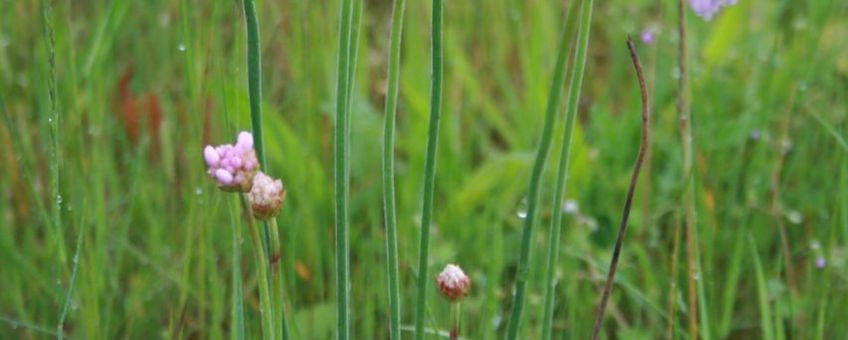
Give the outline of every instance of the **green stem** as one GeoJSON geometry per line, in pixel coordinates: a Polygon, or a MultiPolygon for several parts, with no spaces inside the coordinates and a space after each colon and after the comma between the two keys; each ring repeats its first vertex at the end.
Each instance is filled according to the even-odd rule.
{"type": "Polygon", "coordinates": [[[278,331],[277,337],[283,340],[287,340],[289,337],[285,310],[284,297],[284,285],[282,279],[282,274],[281,247],[279,233],[279,229],[275,218],[272,218],[269,223],[271,236],[270,234],[271,251],[269,255],[269,261],[271,273],[273,296],[274,304],[275,320],[279,323],[275,330],[278,331]]]}
{"type": "Polygon", "coordinates": [[[349,296],[348,219],[349,214],[347,198],[348,192],[348,157],[347,153],[348,131],[347,119],[349,110],[348,91],[350,87],[350,72],[349,67],[352,6],[351,0],[342,0],[341,4],[338,55],[336,113],[334,137],[334,168],[336,267],[337,319],[337,338],[341,340],[348,340],[349,328],[349,296]]]}
{"type": "Polygon", "coordinates": [[[383,193],[386,234],[386,243],[388,282],[389,310],[389,322],[390,340],[400,340],[400,297],[396,218],[394,156],[396,113],[400,67],[401,45],[404,15],[406,0],[394,0],[392,12],[392,26],[390,36],[390,43],[388,71],[388,86],[385,104],[383,155],[383,193]]]}
{"type": "MultiPolygon", "coordinates": [[[[563,196],[567,182],[572,138],[579,97],[580,88],[574,86],[574,66],[572,63],[563,74],[573,73],[569,84],[567,101],[566,122],[562,137],[560,158],[557,170],[557,179],[553,201],[553,216],[548,235],[548,249],[546,267],[545,294],[545,306],[542,327],[542,339],[550,339],[552,326],[556,288],[556,270],[559,252],[559,243],[562,226],[562,214],[563,196]]],[[[572,1],[569,6],[567,19],[560,43],[557,62],[561,63],[565,62],[564,55],[568,50],[568,42],[575,33],[577,18],[577,1],[572,1]]],[[[573,54],[569,61],[574,62],[573,54]]]]}
{"type": "Polygon", "coordinates": [[[238,213],[238,209],[230,209],[233,211],[232,226],[233,237],[232,242],[233,249],[232,256],[233,266],[232,283],[233,287],[232,298],[232,318],[233,322],[231,338],[235,340],[241,340],[245,338],[243,303],[243,286],[241,274],[241,224],[236,217],[238,213]]]}
{"type": "Polygon", "coordinates": [[[255,150],[262,169],[267,169],[267,165],[264,151],[262,127],[261,100],[261,75],[260,52],[260,44],[259,31],[255,8],[253,0],[244,0],[244,10],[246,23],[247,39],[248,86],[249,90],[249,100],[251,123],[255,150]]]}
{"type": "MultiPolygon", "coordinates": [[[[529,275],[529,261],[531,241],[539,197],[539,188],[551,143],[553,126],[555,121],[557,108],[560,100],[564,77],[565,51],[561,44],[550,92],[545,117],[545,123],[530,180],[528,198],[528,209],[523,228],[517,273],[514,299],[507,336],[507,339],[512,340],[518,338],[519,328],[521,321],[526,292],[526,287],[529,275]]],[[[581,8],[580,25],[577,49],[576,48],[571,84],[571,94],[576,102],[579,98],[579,90],[582,85],[583,74],[585,66],[586,52],[588,48],[593,0],[582,1],[581,8]]]]}
{"type": "Polygon", "coordinates": [[[274,312],[274,307],[268,283],[269,281],[268,270],[269,266],[268,261],[260,234],[258,225],[250,212],[249,204],[245,195],[242,195],[242,205],[248,221],[249,232],[254,252],[256,264],[259,276],[259,282],[258,282],[260,298],[260,317],[262,325],[263,339],[275,339],[274,312]]]}
{"type": "Polygon", "coordinates": [[[420,232],[417,295],[415,329],[415,339],[421,340],[424,336],[424,323],[427,289],[427,284],[431,278],[428,274],[430,225],[431,224],[434,189],[436,153],[437,149],[442,98],[443,56],[442,46],[443,42],[442,26],[443,12],[442,0],[433,0],[432,15],[432,77],[429,127],[426,151],[423,196],[422,218],[420,232]]]}

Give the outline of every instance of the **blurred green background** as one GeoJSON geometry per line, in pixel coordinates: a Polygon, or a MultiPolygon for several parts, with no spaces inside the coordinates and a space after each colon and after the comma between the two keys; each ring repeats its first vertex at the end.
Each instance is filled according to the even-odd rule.
{"type": "MultiPolygon", "coordinates": [[[[663,338],[672,319],[676,338],[687,339],[686,284],[702,281],[700,326],[715,338],[836,339],[848,333],[844,317],[848,310],[848,145],[844,139],[848,122],[848,2],[743,0],[706,22],[687,9],[695,164],[694,180],[701,265],[687,281],[685,245],[682,241],[676,275],[671,274],[672,244],[682,211],[681,146],[674,103],[677,80],[676,1],[597,1],[566,199],[580,207],[567,215],[562,240],[554,334],[558,338],[588,337],[639,139],[638,89],[624,42],[627,34],[655,33],[654,43],[638,43],[654,105],[652,150],[639,187],[606,324],[609,338],[648,339],[663,338]],[[674,284],[676,297],[669,311],[669,292],[674,284]]],[[[54,338],[59,331],[74,339],[226,338],[230,333],[233,227],[239,212],[235,196],[218,191],[205,174],[201,146],[233,142],[237,131],[249,129],[243,16],[240,1],[54,1],[45,18],[40,1],[0,1],[0,149],[0,339],[54,338]],[[56,95],[51,101],[50,54],[54,54],[56,95]]],[[[508,320],[529,171],[538,139],[566,3],[558,0],[445,2],[445,97],[437,166],[431,273],[451,262],[459,263],[473,279],[472,293],[463,303],[463,335],[472,340],[502,336],[508,320]]],[[[266,147],[272,175],[282,178],[288,194],[280,217],[287,300],[295,334],[302,339],[328,339],[335,335],[332,144],[338,4],[335,0],[258,1],[262,54],[266,147]]],[[[352,331],[355,339],[385,339],[388,325],[380,157],[391,1],[366,0],[352,109],[351,184],[351,229],[352,331]]],[[[411,324],[430,79],[429,1],[409,1],[405,23],[397,135],[397,193],[403,324],[411,324]]],[[[543,186],[540,224],[535,230],[529,295],[521,339],[537,339],[542,315],[545,238],[550,222],[552,194],[562,120],[560,116],[543,186]]],[[[257,283],[250,246],[236,242],[244,254],[241,268],[249,333],[259,336],[257,283]]],[[[447,329],[449,304],[431,288],[428,327],[447,329]]]]}

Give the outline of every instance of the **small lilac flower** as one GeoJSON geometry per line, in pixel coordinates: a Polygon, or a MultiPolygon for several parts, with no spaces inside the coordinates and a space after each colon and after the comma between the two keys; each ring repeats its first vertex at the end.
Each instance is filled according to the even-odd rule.
{"type": "Polygon", "coordinates": [[[722,7],[730,6],[736,4],[739,0],[689,0],[690,5],[693,11],[699,16],[709,21],[715,15],[719,12],[722,7]]]}
{"type": "Polygon", "coordinates": [[[246,192],[250,190],[254,173],[258,170],[258,161],[253,146],[253,138],[251,134],[247,132],[241,132],[238,136],[236,145],[226,144],[215,147],[210,145],[205,147],[203,151],[204,159],[208,168],[207,173],[216,181],[219,188],[225,191],[231,191],[246,192]]]}
{"type": "Polygon", "coordinates": [[[826,266],[826,262],[827,262],[824,256],[820,255],[818,256],[817,257],[815,263],[817,268],[822,269],[826,266]]]}
{"type": "Polygon", "coordinates": [[[452,264],[448,264],[438,276],[436,280],[439,289],[446,298],[453,302],[468,294],[471,285],[470,280],[466,274],[462,270],[459,266],[452,264]]]}
{"type": "Polygon", "coordinates": [[[649,45],[653,43],[655,39],[655,34],[650,30],[646,29],[645,31],[644,29],[640,35],[642,42],[649,45]]]}
{"type": "Polygon", "coordinates": [[[259,171],[253,178],[253,184],[251,189],[247,195],[254,217],[260,220],[266,220],[272,218],[277,215],[280,210],[283,201],[285,197],[285,192],[281,180],[272,178],[259,171]]]}

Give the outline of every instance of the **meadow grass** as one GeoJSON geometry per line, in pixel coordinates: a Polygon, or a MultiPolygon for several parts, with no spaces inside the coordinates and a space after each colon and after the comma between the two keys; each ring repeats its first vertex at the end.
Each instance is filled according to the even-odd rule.
{"type": "MultiPolygon", "coordinates": [[[[638,43],[654,108],[651,150],[635,203],[600,338],[691,338],[689,282],[695,282],[697,337],[832,339],[848,332],[840,316],[848,312],[846,245],[848,238],[848,159],[845,146],[848,78],[848,5],[838,1],[740,1],[706,22],[685,7],[691,137],[691,169],[687,177],[675,103],[679,79],[676,0],[595,2],[583,87],[577,98],[564,199],[578,203],[578,211],[562,215],[553,306],[546,308],[548,229],[530,233],[524,313],[517,339],[542,337],[546,309],[550,309],[552,338],[589,338],[641,129],[634,110],[640,103],[623,37],[651,28],[655,42],[638,43]],[[699,251],[699,267],[687,264],[686,207],[694,208],[691,249],[699,251]],[[680,226],[680,263],[673,269],[675,227],[680,226]]],[[[242,2],[118,1],[44,1],[0,1],[0,270],[0,338],[220,338],[260,337],[259,291],[263,284],[253,263],[246,225],[235,197],[219,192],[205,174],[201,146],[231,140],[234,131],[251,129],[247,49],[242,2]]],[[[414,336],[418,279],[432,280],[432,268],[417,269],[430,115],[432,3],[409,1],[396,49],[391,49],[392,1],[362,1],[356,20],[351,0],[350,25],[360,28],[345,59],[359,58],[342,69],[338,66],[339,1],[256,1],[261,74],[264,152],[269,168],[286,184],[287,198],[279,217],[280,276],[292,339],[328,339],[337,332],[336,248],[334,158],[338,79],[342,73],[349,79],[343,106],[349,126],[347,256],[347,336],[352,339],[388,339],[392,319],[383,178],[386,116],[391,51],[399,52],[393,169],[397,248],[398,330],[403,338],[414,336]]],[[[496,339],[507,335],[528,200],[527,186],[538,144],[569,3],[546,1],[444,1],[443,25],[444,87],[431,216],[428,266],[456,262],[472,277],[472,292],[463,300],[461,334],[468,339],[496,339]]],[[[425,335],[448,331],[451,306],[428,281],[424,319],[425,335]]],[[[535,223],[554,227],[557,166],[541,171],[535,223]]],[[[550,162],[561,164],[562,144],[553,142],[550,162]]],[[[562,136],[567,124],[559,118],[550,135],[562,136]]]]}

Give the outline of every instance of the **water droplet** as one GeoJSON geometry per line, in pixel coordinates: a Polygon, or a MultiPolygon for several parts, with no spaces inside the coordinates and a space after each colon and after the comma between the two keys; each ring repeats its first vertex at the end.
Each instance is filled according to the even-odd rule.
{"type": "Polygon", "coordinates": [[[48,119],[48,123],[52,123],[53,121],[52,117],[49,117],[48,119]]]}
{"type": "Polygon", "coordinates": [[[810,243],[810,247],[812,250],[816,250],[820,249],[821,246],[819,242],[820,241],[814,240],[810,243]]]}
{"type": "Polygon", "coordinates": [[[57,194],[56,199],[56,204],[61,207],[62,203],[63,203],[63,199],[61,195],[59,194],[57,194]]]}
{"type": "Polygon", "coordinates": [[[563,204],[562,208],[562,212],[566,214],[573,214],[577,213],[579,209],[579,205],[578,204],[575,200],[571,199],[567,199],[563,204]]]}
{"type": "Polygon", "coordinates": [[[527,203],[527,199],[526,197],[521,200],[516,209],[516,216],[520,219],[524,219],[527,217],[528,213],[527,203]]]}
{"type": "Polygon", "coordinates": [[[196,187],[195,190],[194,194],[198,196],[202,195],[202,188],[200,187],[196,187]]]}
{"type": "Polygon", "coordinates": [[[181,52],[184,52],[186,50],[186,46],[182,43],[181,42],[178,46],[178,50],[181,52]]]}
{"type": "Polygon", "coordinates": [[[701,279],[701,273],[699,272],[694,272],[692,275],[692,279],[696,281],[702,280],[701,279]]]}

